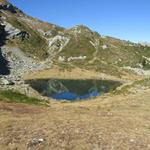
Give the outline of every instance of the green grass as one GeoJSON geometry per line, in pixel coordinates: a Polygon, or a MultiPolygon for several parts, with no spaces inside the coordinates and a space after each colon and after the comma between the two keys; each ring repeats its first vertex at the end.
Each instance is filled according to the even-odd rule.
{"type": "Polygon", "coordinates": [[[0,101],[2,101],[10,103],[24,103],[29,104],[40,105],[44,105],[44,102],[46,106],[46,102],[43,101],[36,98],[30,97],[27,96],[18,92],[16,92],[9,90],[5,91],[4,89],[4,91],[0,91],[0,101]]]}
{"type": "Polygon", "coordinates": [[[122,89],[116,90],[111,92],[111,94],[116,95],[125,94],[129,94],[132,93],[128,90],[132,87],[133,87],[133,84],[129,85],[126,85],[121,88],[122,89]]]}
{"type": "MultiPolygon", "coordinates": [[[[90,34],[85,32],[85,34],[79,34],[76,39],[73,35],[69,42],[60,53],[56,56],[55,60],[57,60],[59,56],[65,56],[66,58],[71,57],[83,56],[87,56],[88,57],[84,60],[80,60],[68,62],[66,61],[65,67],[69,66],[71,64],[80,68],[85,68],[90,70],[94,70],[98,72],[102,72],[108,74],[119,77],[122,75],[122,70],[118,68],[120,67],[129,66],[134,67],[138,67],[140,63],[142,65],[143,56],[150,58],[150,47],[144,47],[140,45],[135,44],[117,39],[111,38],[100,38],[99,36],[99,40],[100,44],[97,51],[97,54],[95,54],[96,49],[94,48],[90,42],[91,41],[93,41],[93,37],[95,37],[95,34],[90,34]],[[105,44],[109,47],[107,49],[103,49],[101,46],[105,44]],[[94,56],[95,57],[97,58],[91,63],[89,63],[91,59],[92,61],[94,56]],[[129,43],[130,44],[132,45],[130,47],[129,43]]],[[[146,64],[144,68],[145,69],[149,69],[150,65],[146,64]]],[[[59,66],[64,68],[64,65],[60,65],[63,63],[58,63],[59,66]]]]}
{"type": "Polygon", "coordinates": [[[147,87],[150,86],[150,78],[145,78],[145,79],[137,81],[134,82],[134,85],[139,85],[147,87]]]}
{"type": "Polygon", "coordinates": [[[124,94],[129,94],[132,92],[128,90],[133,87],[134,87],[138,86],[137,87],[141,86],[139,87],[150,87],[150,78],[146,78],[141,80],[136,81],[133,83],[132,84],[123,86],[120,90],[116,90],[111,93],[115,95],[124,94]]]}
{"type": "Polygon", "coordinates": [[[89,57],[92,57],[92,55],[95,51],[95,48],[89,43],[90,39],[87,37],[81,35],[80,38],[79,36],[77,40],[75,37],[72,37],[69,42],[66,46],[59,54],[61,56],[72,57],[70,56],[74,57],[83,56],[87,56],[87,53],[89,57]]]}
{"type": "Polygon", "coordinates": [[[22,42],[21,38],[17,38],[9,40],[8,44],[12,45],[10,46],[15,46],[19,47],[19,48],[30,56],[35,56],[40,59],[44,59],[47,58],[47,53],[48,45],[47,41],[43,38],[42,37],[36,30],[31,28],[29,25],[22,21],[20,21],[14,16],[10,16],[12,17],[7,17],[7,21],[15,27],[19,29],[21,30],[19,31],[27,31],[25,32],[29,33],[29,38],[25,38],[22,42]]]}
{"type": "MultiPolygon", "coordinates": [[[[98,33],[90,31],[87,27],[83,26],[77,28],[82,31],[80,34],[74,34],[69,30],[64,30],[63,28],[57,27],[53,28],[52,24],[45,23],[35,19],[31,18],[30,19],[37,23],[37,26],[35,27],[22,20],[18,19],[18,16],[7,12],[10,15],[3,14],[7,21],[15,27],[21,30],[21,31],[25,31],[29,34],[29,38],[25,38],[23,41],[19,38],[12,39],[8,42],[10,46],[14,46],[18,47],[23,51],[29,56],[38,58],[42,60],[48,57],[48,43],[41,35],[37,30],[39,28],[45,31],[54,30],[54,36],[58,34],[58,31],[61,31],[66,37],[70,37],[70,41],[63,49],[53,60],[55,64],[59,65],[62,70],[67,69],[69,70],[75,67],[90,69],[100,72],[112,75],[119,77],[122,75],[122,70],[118,69],[118,67],[122,67],[126,66],[137,67],[141,64],[143,64],[143,56],[150,58],[150,47],[132,43],[132,42],[120,40],[115,38],[108,37],[102,38],[98,33]],[[82,56],[86,56],[86,60],[77,60],[69,62],[65,61],[65,63],[57,63],[59,56],[65,56],[65,58],[82,56]],[[95,42],[95,39],[99,41],[99,45],[96,49],[90,42],[95,42]],[[101,47],[106,44],[108,48],[104,49],[101,47]],[[94,56],[96,58],[91,64],[91,59],[92,61],[94,56]]],[[[150,67],[149,63],[145,63],[144,69],[149,69],[150,67]]]]}

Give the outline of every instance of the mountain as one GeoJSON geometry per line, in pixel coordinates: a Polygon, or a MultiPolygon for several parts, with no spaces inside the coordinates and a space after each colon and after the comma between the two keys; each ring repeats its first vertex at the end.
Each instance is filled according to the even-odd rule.
{"type": "MultiPolygon", "coordinates": [[[[25,72],[47,68],[51,68],[53,66],[57,66],[62,69],[68,69],[79,68],[103,73],[111,75],[118,76],[124,75],[124,72],[130,72],[129,69],[134,70],[131,68],[147,69],[149,68],[150,48],[149,46],[141,44],[137,44],[129,41],[122,40],[115,38],[106,36],[102,36],[98,33],[94,31],[83,25],[78,25],[69,29],[66,29],[57,25],[51,24],[37,19],[29,16],[25,14],[19,9],[11,4],[7,1],[3,0],[0,1],[0,25],[5,36],[4,39],[1,38],[1,56],[4,60],[9,62],[9,65],[2,66],[8,68],[3,68],[3,70],[10,70],[11,77],[22,76],[25,72]]],[[[1,62],[2,65],[5,62],[1,62]]]]}
{"type": "Polygon", "coordinates": [[[141,45],[146,46],[150,46],[150,43],[148,42],[139,42],[141,45]]]}
{"type": "Polygon", "coordinates": [[[83,149],[88,150],[124,150],[128,149],[133,150],[150,150],[150,69],[150,48],[148,44],[138,44],[128,41],[121,40],[113,37],[103,36],[83,25],[78,25],[68,29],[36,19],[27,15],[9,2],[5,0],[0,0],[0,150],[79,150],[83,149]],[[78,100],[76,101],[56,101],[55,99],[78,100]]]}

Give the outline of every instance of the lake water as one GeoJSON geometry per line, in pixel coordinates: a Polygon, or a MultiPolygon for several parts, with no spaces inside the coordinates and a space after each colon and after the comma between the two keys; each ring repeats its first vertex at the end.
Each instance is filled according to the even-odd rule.
{"type": "Polygon", "coordinates": [[[50,97],[57,100],[70,100],[68,101],[81,100],[88,99],[99,96],[105,93],[110,93],[108,92],[115,90],[119,85],[120,87],[121,83],[117,81],[99,80],[80,80],[54,79],[38,79],[34,80],[27,80],[26,83],[30,84],[31,87],[36,90],[42,95],[45,96],[50,97]]]}

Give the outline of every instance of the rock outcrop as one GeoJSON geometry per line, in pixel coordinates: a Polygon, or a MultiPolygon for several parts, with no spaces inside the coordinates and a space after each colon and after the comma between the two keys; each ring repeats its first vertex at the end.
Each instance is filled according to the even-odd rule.
{"type": "Polygon", "coordinates": [[[0,24],[0,75],[6,75],[10,74],[9,62],[8,61],[5,57],[6,56],[2,53],[1,48],[5,43],[6,39],[7,33],[5,30],[5,26],[1,24],[3,23],[0,23],[0,24]]]}
{"type": "Polygon", "coordinates": [[[6,35],[5,30],[5,26],[1,24],[0,25],[0,46],[2,46],[4,42],[5,38],[5,33],[6,35]]]}
{"type": "Polygon", "coordinates": [[[10,80],[4,78],[0,78],[0,85],[14,85],[14,82],[10,80]]]}
{"type": "Polygon", "coordinates": [[[48,39],[49,43],[49,48],[48,52],[51,57],[53,57],[57,54],[62,51],[62,50],[68,43],[70,39],[67,37],[59,35],[58,35],[53,38],[48,39]]]}
{"type": "Polygon", "coordinates": [[[6,1],[2,1],[1,3],[0,1],[0,10],[3,9],[1,10],[6,10],[11,12],[12,13],[17,13],[16,8],[17,7],[15,7],[11,4],[6,1]]]}

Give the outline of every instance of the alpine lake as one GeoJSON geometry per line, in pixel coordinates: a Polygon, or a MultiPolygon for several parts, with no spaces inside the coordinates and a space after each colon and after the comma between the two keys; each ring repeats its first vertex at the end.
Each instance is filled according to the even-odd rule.
{"type": "Polygon", "coordinates": [[[41,95],[58,100],[66,100],[71,101],[82,100],[91,99],[95,97],[100,96],[106,93],[108,93],[115,90],[118,87],[122,85],[123,84],[119,81],[104,80],[92,79],[81,80],[71,79],[33,79],[31,80],[26,80],[26,83],[30,85],[34,90],[38,91],[41,95]]]}

